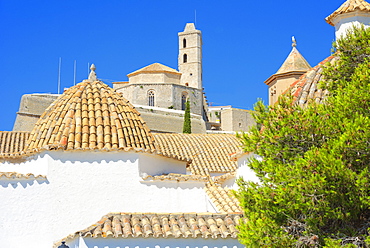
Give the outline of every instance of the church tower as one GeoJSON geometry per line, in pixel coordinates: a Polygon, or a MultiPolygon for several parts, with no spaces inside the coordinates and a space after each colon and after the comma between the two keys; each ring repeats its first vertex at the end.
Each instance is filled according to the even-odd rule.
{"type": "Polygon", "coordinates": [[[179,33],[178,32],[179,42],[179,49],[178,64],[179,70],[182,74],[180,84],[184,85],[202,90],[202,40],[201,31],[196,30],[194,23],[187,23],[184,31],[179,33]]]}

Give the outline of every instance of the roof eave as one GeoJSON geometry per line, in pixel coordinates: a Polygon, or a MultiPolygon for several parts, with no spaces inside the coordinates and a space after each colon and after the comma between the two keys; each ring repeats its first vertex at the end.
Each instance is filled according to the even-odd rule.
{"type": "Polygon", "coordinates": [[[308,70],[298,70],[300,71],[296,70],[298,71],[292,71],[276,74],[274,74],[268,78],[268,79],[264,81],[265,84],[269,86],[273,81],[281,77],[291,76],[296,75],[301,75],[305,74],[308,70]]]}
{"type": "Polygon", "coordinates": [[[126,77],[130,77],[129,78],[136,75],[141,74],[156,74],[163,73],[177,75],[181,76],[183,74],[179,72],[174,72],[162,70],[160,71],[136,71],[126,75],[128,76],[126,77]]]}

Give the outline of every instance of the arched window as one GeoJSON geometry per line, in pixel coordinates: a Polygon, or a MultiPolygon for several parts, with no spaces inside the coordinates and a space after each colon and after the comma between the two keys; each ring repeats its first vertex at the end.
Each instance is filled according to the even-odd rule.
{"type": "Polygon", "coordinates": [[[153,90],[149,90],[151,91],[148,91],[148,106],[154,106],[155,99],[155,95],[153,90]]]}
{"type": "Polygon", "coordinates": [[[186,102],[188,97],[187,98],[187,93],[185,92],[182,93],[181,102],[181,109],[184,110],[185,110],[186,106],[186,102]]]}
{"type": "Polygon", "coordinates": [[[187,54],[184,54],[183,57],[183,63],[187,63],[187,54]]]}
{"type": "Polygon", "coordinates": [[[186,45],[186,39],[184,37],[183,42],[183,48],[186,48],[187,43],[186,45]]]}

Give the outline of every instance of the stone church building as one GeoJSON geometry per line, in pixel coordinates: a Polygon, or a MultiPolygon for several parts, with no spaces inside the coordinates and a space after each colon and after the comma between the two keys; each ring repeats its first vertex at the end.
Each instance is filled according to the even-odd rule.
{"type": "MultiPolygon", "coordinates": [[[[199,123],[208,119],[203,114],[206,110],[201,81],[201,50],[196,46],[201,44],[200,32],[191,24],[187,24],[185,31],[180,33],[179,71],[160,64],[152,64],[129,74],[129,83],[116,82],[114,90],[98,79],[94,65],[88,78],[64,91],[60,96],[38,94],[25,96],[21,104],[14,131],[0,131],[0,247],[14,248],[27,247],[47,248],[51,247],[90,248],[100,247],[113,248],[240,248],[244,247],[238,240],[238,223],[243,220],[243,213],[238,201],[231,193],[231,189],[237,189],[236,180],[240,177],[255,182],[259,180],[248,166],[248,159],[260,157],[242,151],[240,141],[234,134],[220,133],[199,133],[185,134],[152,129],[146,116],[172,116],[174,123],[180,117],[183,101],[199,95],[202,101],[194,101],[193,116],[199,116],[199,123]],[[125,98],[121,93],[125,88],[129,93],[125,98]],[[165,95],[159,100],[160,93],[165,95]]],[[[310,100],[321,101],[326,95],[325,89],[318,89],[317,84],[321,77],[321,64],[333,60],[332,55],[312,69],[299,53],[293,40],[293,50],[277,73],[266,81],[274,98],[270,98],[272,105],[280,93],[292,92],[296,104],[304,105],[310,100]]],[[[339,37],[353,25],[365,24],[370,27],[370,4],[363,0],[348,0],[326,19],[328,23],[334,26],[339,37]]],[[[223,111],[231,109],[219,107],[222,122],[223,111]]]]}
{"type": "MultiPolygon", "coordinates": [[[[255,124],[248,110],[232,108],[231,106],[209,107],[205,95],[202,79],[202,36],[201,31],[196,29],[194,23],[187,23],[183,32],[178,33],[178,42],[179,46],[178,57],[178,70],[169,67],[159,63],[155,63],[144,67],[128,74],[129,82],[113,82],[113,88],[132,104],[134,105],[153,132],[164,132],[175,133],[182,132],[184,117],[185,103],[189,100],[191,113],[192,129],[192,133],[221,132],[227,132],[248,131],[249,127],[255,124]]],[[[22,98],[13,131],[30,131],[42,113],[59,95],[51,94],[26,94],[22,98]]]]}

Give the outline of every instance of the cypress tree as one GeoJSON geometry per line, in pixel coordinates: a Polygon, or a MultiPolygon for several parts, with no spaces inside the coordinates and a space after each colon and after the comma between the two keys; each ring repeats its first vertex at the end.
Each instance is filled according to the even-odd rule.
{"type": "Polygon", "coordinates": [[[190,108],[190,102],[188,101],[187,100],[186,105],[184,118],[183,133],[189,133],[190,135],[191,131],[191,125],[190,108]]]}

